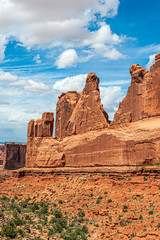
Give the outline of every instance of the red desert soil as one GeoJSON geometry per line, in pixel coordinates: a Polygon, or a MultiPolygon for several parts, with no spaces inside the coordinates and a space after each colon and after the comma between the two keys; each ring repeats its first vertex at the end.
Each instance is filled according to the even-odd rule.
{"type": "Polygon", "coordinates": [[[130,175],[119,178],[115,177],[109,177],[106,173],[78,174],[46,176],[27,176],[19,178],[9,177],[2,177],[2,175],[12,173],[8,171],[1,170],[0,193],[0,197],[5,196],[12,198],[16,195],[18,198],[25,199],[30,197],[30,203],[41,201],[56,203],[61,208],[62,212],[67,212],[72,215],[77,215],[77,211],[84,210],[85,214],[85,217],[92,221],[88,222],[88,226],[90,237],[87,238],[91,240],[107,239],[111,240],[126,239],[141,239],[145,240],[160,239],[160,178],[152,176],[144,176],[130,175]],[[63,203],[59,204],[59,200],[63,200],[63,203]]]}

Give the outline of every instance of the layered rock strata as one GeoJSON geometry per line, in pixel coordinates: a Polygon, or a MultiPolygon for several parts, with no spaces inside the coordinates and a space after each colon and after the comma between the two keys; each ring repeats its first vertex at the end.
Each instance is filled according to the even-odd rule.
{"type": "Polygon", "coordinates": [[[37,119],[39,120],[35,121],[33,119],[29,122],[28,127],[27,137],[51,137],[53,133],[53,128],[54,120],[53,113],[49,112],[44,112],[42,115],[42,119],[37,119]]]}
{"type": "Polygon", "coordinates": [[[160,54],[157,54],[155,58],[155,62],[151,67],[149,72],[143,67],[141,67],[137,64],[132,65],[130,68],[131,80],[131,84],[129,88],[126,96],[123,100],[119,105],[119,109],[118,110],[115,114],[114,119],[111,125],[116,124],[126,123],[137,121],[146,118],[160,115],[160,91],[159,87],[160,83],[160,54]]]}
{"type": "Polygon", "coordinates": [[[8,143],[6,142],[5,144],[4,151],[3,168],[6,169],[10,170],[25,167],[26,162],[25,158],[26,152],[26,144],[12,143],[14,142],[8,143]]]}
{"type": "Polygon", "coordinates": [[[113,121],[111,124],[115,128],[110,128],[107,112],[106,114],[101,103],[99,91],[99,80],[94,73],[90,73],[87,78],[85,87],[82,93],[70,92],[61,95],[57,104],[56,137],[52,139],[53,121],[52,113],[48,113],[47,117],[48,121],[44,128],[43,120],[31,120],[28,126],[28,139],[27,144],[26,167],[61,167],[114,166],[132,166],[150,164],[154,164],[160,161],[160,127],[159,123],[160,119],[160,92],[159,88],[160,82],[160,53],[155,58],[156,62],[151,67],[150,72],[137,64],[131,65],[130,70],[132,80],[126,96],[120,104],[113,121]],[[123,123],[131,123],[124,126],[123,123]],[[121,123],[121,129],[119,126],[121,123]]]}
{"type": "Polygon", "coordinates": [[[84,89],[82,93],[72,92],[67,92],[66,94],[62,94],[57,104],[55,136],[62,139],[66,136],[75,135],[83,133],[88,131],[101,129],[105,128],[109,126],[107,113],[105,112],[101,103],[99,87],[99,78],[97,78],[96,74],[92,72],[88,76],[86,80],[86,84],[84,89]]]}
{"type": "Polygon", "coordinates": [[[43,167],[45,168],[50,167],[66,167],[109,166],[123,166],[125,165],[130,166],[154,164],[159,162],[160,154],[160,117],[152,118],[132,123],[128,126],[122,128],[112,129],[105,129],[98,131],[97,130],[88,132],[83,134],[66,137],[61,141],[51,138],[37,138],[29,139],[27,145],[27,151],[28,159],[31,159],[25,167],[32,167],[36,168],[43,167]]]}
{"type": "Polygon", "coordinates": [[[81,95],[82,94],[75,92],[77,91],[70,91],[66,93],[62,93],[59,97],[59,99],[57,103],[56,114],[56,118],[55,133],[55,137],[58,139],[63,139],[66,135],[66,131],[67,125],[72,114],[74,110],[81,95]]]}

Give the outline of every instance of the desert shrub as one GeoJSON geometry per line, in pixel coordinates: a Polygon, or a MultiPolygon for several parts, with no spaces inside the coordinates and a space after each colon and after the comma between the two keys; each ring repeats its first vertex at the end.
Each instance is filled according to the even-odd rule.
{"type": "Polygon", "coordinates": [[[127,205],[123,205],[123,212],[128,212],[128,210],[126,209],[128,209],[127,205]]]}
{"type": "Polygon", "coordinates": [[[23,237],[25,236],[24,230],[20,229],[19,230],[18,228],[17,233],[23,237]]]}
{"type": "Polygon", "coordinates": [[[8,237],[12,239],[14,239],[17,235],[17,231],[15,227],[10,225],[11,224],[8,224],[4,226],[1,233],[2,237],[8,237]]]}
{"type": "Polygon", "coordinates": [[[61,218],[63,214],[62,213],[60,209],[54,209],[53,211],[53,215],[57,218],[61,218]]]}
{"type": "Polygon", "coordinates": [[[147,181],[147,179],[144,175],[144,181],[147,181]]]}
{"type": "Polygon", "coordinates": [[[2,210],[0,212],[0,218],[4,218],[4,214],[2,210]]]}
{"type": "Polygon", "coordinates": [[[78,213],[79,218],[80,217],[84,217],[85,215],[85,214],[84,210],[80,210],[78,213]]]}
{"type": "Polygon", "coordinates": [[[23,220],[17,216],[18,217],[16,217],[12,220],[16,226],[20,226],[24,224],[26,222],[23,220]]]}
{"type": "Polygon", "coordinates": [[[108,203],[112,202],[112,199],[108,199],[108,203]]]}
{"type": "Polygon", "coordinates": [[[149,211],[149,215],[153,215],[154,212],[153,211],[149,211]]]}
{"type": "Polygon", "coordinates": [[[39,206],[38,203],[34,203],[31,208],[31,211],[34,212],[37,210],[39,210],[39,206]]]}

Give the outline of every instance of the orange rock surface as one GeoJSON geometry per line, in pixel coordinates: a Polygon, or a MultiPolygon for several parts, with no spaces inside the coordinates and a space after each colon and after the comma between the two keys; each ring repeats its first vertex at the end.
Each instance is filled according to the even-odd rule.
{"type": "Polygon", "coordinates": [[[105,128],[109,126],[107,113],[105,112],[101,103],[99,87],[99,80],[95,74],[96,73],[90,73],[87,78],[85,87],[79,100],[68,122],[66,129],[66,136],[69,136],[75,134],[75,135],[87,132],[92,130],[96,130],[105,128]]]}
{"type": "Polygon", "coordinates": [[[115,114],[112,124],[117,124],[132,122],[142,119],[160,115],[160,91],[159,87],[160,83],[160,54],[157,54],[155,58],[155,62],[151,67],[149,72],[143,67],[141,67],[137,64],[132,65],[130,68],[130,73],[132,78],[130,87],[128,89],[127,95],[119,105],[119,109],[118,110],[115,114]]]}
{"type": "MultiPolygon", "coordinates": [[[[16,196],[22,201],[30,197],[29,205],[41,201],[57,204],[57,208],[62,209],[62,213],[67,212],[69,217],[75,217],[80,210],[83,210],[85,214],[85,218],[90,219],[85,222],[89,230],[88,240],[107,240],[130,239],[137,240],[141,239],[145,240],[149,240],[153,239],[158,240],[160,235],[160,220],[159,216],[160,208],[159,202],[160,196],[160,181],[159,177],[130,175],[123,175],[119,178],[111,177],[105,174],[97,174],[93,173],[91,174],[77,175],[73,174],[65,175],[66,174],[49,176],[28,176],[20,178],[7,177],[3,180],[0,181],[0,197],[5,196],[9,197],[10,199],[16,196]]],[[[37,230],[34,237],[39,237],[43,239],[47,239],[47,235],[45,235],[45,231],[41,232],[37,230]]],[[[31,233],[35,232],[34,225],[31,233]]]]}
{"type": "Polygon", "coordinates": [[[77,91],[70,91],[66,93],[62,93],[59,97],[59,99],[57,103],[56,114],[56,118],[55,133],[55,137],[58,139],[63,139],[66,135],[66,130],[68,122],[72,114],[74,109],[76,106],[81,94],[76,92],[77,91]]]}
{"type": "Polygon", "coordinates": [[[29,137],[51,137],[53,133],[53,126],[54,122],[53,113],[48,112],[44,112],[42,115],[42,119],[37,119],[39,120],[35,121],[33,119],[29,122],[28,126],[28,130],[27,135],[29,137]]]}
{"type": "Polygon", "coordinates": [[[160,138],[159,140],[160,132],[160,117],[154,117],[156,118],[145,119],[137,122],[131,123],[123,127],[115,129],[104,129],[100,131],[90,131],[86,133],[67,137],[62,140],[64,141],[58,141],[50,137],[42,137],[28,138],[27,149],[27,162],[26,167],[43,167],[78,166],[109,166],[115,165],[119,166],[128,165],[132,166],[133,165],[154,164],[159,162],[160,152],[160,138]]]}
{"type": "Polygon", "coordinates": [[[94,73],[90,73],[86,80],[86,84],[81,94],[74,92],[69,92],[60,96],[57,105],[56,136],[54,140],[52,136],[53,117],[52,113],[44,113],[50,116],[48,121],[49,125],[43,123],[44,119],[35,121],[31,120],[28,126],[28,136],[26,162],[26,167],[76,167],[99,166],[122,166],[126,165],[131,166],[147,164],[154,164],[160,161],[160,127],[159,123],[160,119],[160,93],[159,89],[160,81],[160,54],[155,56],[156,61],[151,67],[150,73],[145,68],[135,64],[129,68],[132,77],[131,86],[129,87],[127,95],[120,104],[118,110],[115,115],[113,122],[109,125],[108,116],[105,112],[101,103],[99,89],[99,80],[94,73]],[[46,126],[47,134],[44,134],[44,126],[46,126]]]}

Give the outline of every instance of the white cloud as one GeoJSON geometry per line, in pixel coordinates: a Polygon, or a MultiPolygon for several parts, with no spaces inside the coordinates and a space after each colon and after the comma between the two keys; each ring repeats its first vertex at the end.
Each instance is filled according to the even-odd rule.
{"type": "Polygon", "coordinates": [[[131,80],[117,80],[119,81],[115,81],[103,82],[99,85],[103,86],[107,86],[120,85],[124,85],[132,83],[131,82],[131,80]]]}
{"type": "Polygon", "coordinates": [[[27,83],[28,85],[23,88],[28,91],[36,94],[48,92],[50,90],[49,86],[44,84],[43,82],[35,81],[31,79],[27,81],[27,83]]]}
{"type": "Polygon", "coordinates": [[[58,81],[53,85],[53,89],[57,90],[61,92],[65,92],[75,90],[73,91],[81,92],[85,85],[85,81],[86,81],[87,74],[79,74],[81,75],[71,76],[73,77],[68,77],[62,80],[58,81]]]}
{"type": "Polygon", "coordinates": [[[147,70],[149,70],[151,66],[155,61],[155,55],[157,54],[154,54],[149,56],[149,60],[147,64],[146,65],[147,70]]]}
{"type": "Polygon", "coordinates": [[[102,55],[104,57],[114,60],[116,60],[120,58],[124,58],[125,56],[118,51],[118,50],[111,46],[106,46],[105,44],[101,43],[96,43],[92,45],[92,46],[98,54],[102,55]]]}
{"type": "Polygon", "coordinates": [[[100,87],[100,91],[101,101],[105,110],[108,114],[111,120],[113,119],[114,114],[118,108],[118,104],[120,99],[121,93],[122,95],[121,89],[122,88],[118,86],[114,86],[112,87],[100,87]]]}
{"type": "MultiPolygon", "coordinates": [[[[83,0],[79,1],[71,0],[66,1],[60,0],[55,0],[53,1],[49,0],[43,1],[37,0],[31,1],[33,0],[0,0],[0,28],[4,38],[3,43],[0,43],[0,59],[3,60],[4,54],[6,37],[13,36],[23,44],[28,50],[35,46],[46,48],[60,46],[68,48],[88,46],[94,49],[96,53],[101,54],[105,57],[113,59],[117,59],[122,57],[121,53],[110,45],[117,44],[122,41],[122,38],[111,32],[109,25],[102,23],[99,29],[94,33],[89,31],[88,27],[91,21],[97,21],[97,25],[101,23],[103,17],[114,17],[117,13],[119,4],[119,0],[83,0]],[[95,14],[99,14],[100,18],[97,20],[95,14]],[[101,50],[98,45],[101,44],[101,50]],[[107,48],[108,44],[110,48],[107,48]]],[[[33,59],[38,63],[40,63],[40,59],[38,58],[33,59]]]]}
{"type": "Polygon", "coordinates": [[[112,33],[110,26],[105,23],[101,23],[101,27],[96,31],[90,32],[90,33],[87,38],[83,40],[82,45],[87,46],[89,46],[95,50],[95,52],[103,56],[104,57],[109,58],[115,60],[125,57],[114,47],[113,46],[120,43],[124,41],[125,38],[121,36],[121,37],[116,34],[112,33]]]}
{"type": "Polygon", "coordinates": [[[7,42],[5,35],[0,34],[0,62],[2,62],[5,56],[5,50],[7,42]]]}
{"type": "Polygon", "coordinates": [[[40,58],[40,55],[38,54],[33,58],[33,62],[34,61],[38,64],[40,64],[42,62],[40,58]]]}
{"type": "Polygon", "coordinates": [[[58,57],[59,58],[55,61],[57,62],[55,63],[58,69],[67,68],[72,66],[75,65],[78,59],[78,56],[75,50],[73,49],[69,49],[65,51],[58,57]]]}
{"type": "Polygon", "coordinates": [[[10,74],[12,73],[6,72],[4,72],[1,68],[0,71],[0,81],[14,81],[18,80],[18,76],[14,75],[10,74]]]}

